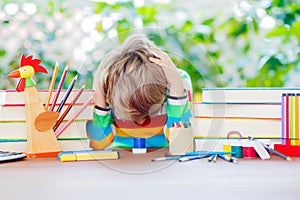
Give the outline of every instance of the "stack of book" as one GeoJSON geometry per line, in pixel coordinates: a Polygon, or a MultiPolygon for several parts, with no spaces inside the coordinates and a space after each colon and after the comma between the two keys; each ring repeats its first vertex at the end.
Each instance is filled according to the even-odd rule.
{"type": "MultiPolygon", "coordinates": [[[[24,94],[23,92],[17,92],[14,90],[1,90],[0,93],[0,150],[23,152],[26,152],[27,147],[26,118],[24,94]]],[[[85,129],[86,121],[93,119],[93,109],[94,105],[90,104],[80,114],[63,132],[58,138],[61,149],[65,151],[74,150],[88,149],[88,141],[85,129]]],[[[92,90],[84,90],[79,98],[68,113],[57,130],[59,130],[81,107],[95,92],[92,90]]],[[[79,90],[73,90],[60,113],[62,114],[68,107],[78,91],[79,90]]],[[[40,90],[39,93],[42,103],[45,105],[48,95],[48,90],[40,90]]],[[[66,91],[61,91],[60,95],[57,101],[57,107],[65,95],[66,91]]],[[[54,110],[55,112],[56,106],[54,110]]]]}
{"type": "Polygon", "coordinates": [[[191,121],[196,141],[196,149],[209,150],[216,149],[221,150],[224,142],[227,138],[228,133],[234,131],[239,132],[245,140],[249,136],[258,139],[265,139],[273,145],[275,143],[280,143],[282,134],[281,131],[281,97],[283,93],[300,93],[300,88],[204,88],[202,92],[202,103],[194,103],[194,117],[191,121]]]}

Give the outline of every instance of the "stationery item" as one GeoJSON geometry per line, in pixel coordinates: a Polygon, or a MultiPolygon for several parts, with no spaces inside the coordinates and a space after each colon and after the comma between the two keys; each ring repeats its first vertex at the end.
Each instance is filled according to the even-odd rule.
{"type": "MultiPolygon", "coordinates": [[[[192,128],[184,128],[184,127],[183,123],[179,123],[181,124],[179,127],[181,128],[176,128],[179,126],[174,127],[169,129],[170,136],[169,151],[170,154],[181,154],[186,152],[190,152],[194,151],[194,139],[193,132],[192,128]]],[[[188,125],[185,126],[188,127],[188,125]]]]}
{"type": "Polygon", "coordinates": [[[234,156],[237,158],[243,158],[243,148],[240,140],[232,140],[230,144],[231,144],[231,148],[232,152],[235,152],[234,156]]]}
{"type": "Polygon", "coordinates": [[[52,76],[51,82],[49,87],[49,91],[46,104],[45,106],[45,110],[48,111],[48,109],[51,98],[55,83],[58,71],[58,67],[59,68],[58,62],[56,62],[52,76]]]}
{"type": "Polygon", "coordinates": [[[269,152],[273,153],[282,158],[288,161],[292,161],[293,160],[289,157],[283,154],[278,151],[277,151],[274,149],[266,145],[263,146],[268,150],[269,150],[269,152]]]}
{"type": "Polygon", "coordinates": [[[224,160],[230,162],[235,163],[233,164],[238,164],[238,162],[237,158],[233,157],[226,156],[224,155],[218,154],[218,158],[219,157],[224,160]]]}
{"type": "MultiPolygon", "coordinates": [[[[31,59],[34,57],[32,56],[25,57],[23,54],[20,63],[20,68],[11,72],[8,76],[12,78],[21,77],[20,81],[17,87],[17,91],[24,91],[25,99],[26,124],[27,142],[28,147],[27,150],[27,157],[35,157],[56,156],[61,150],[57,141],[51,128],[47,130],[43,131],[39,131],[36,126],[35,121],[38,116],[43,116],[42,112],[47,114],[50,111],[45,111],[43,104],[41,103],[41,99],[35,87],[35,83],[32,79],[36,72],[42,72],[47,73],[47,70],[43,67],[39,65],[42,60],[36,59],[31,59]]],[[[56,121],[49,120],[47,123],[51,124],[56,121]]]]}
{"type": "Polygon", "coordinates": [[[286,144],[286,139],[285,141],[286,135],[286,127],[287,129],[286,124],[286,102],[287,98],[285,92],[283,95],[282,93],[281,100],[281,132],[282,144],[286,144]]]}
{"type": "Polygon", "coordinates": [[[90,97],[81,107],[66,123],[55,133],[56,138],[57,137],[59,137],[59,136],[78,116],[86,107],[90,104],[93,97],[90,97]]]}
{"type": "Polygon", "coordinates": [[[182,157],[177,160],[180,162],[185,162],[195,160],[206,158],[211,156],[209,155],[197,155],[199,156],[187,157],[182,157]]]}
{"type": "Polygon", "coordinates": [[[250,118],[255,119],[260,118],[277,119],[277,120],[281,118],[281,104],[243,104],[239,103],[233,104],[223,104],[213,103],[213,102],[209,104],[201,103],[194,103],[194,116],[198,117],[213,118],[211,117],[218,118],[216,117],[222,118],[226,117],[227,118],[250,118]]]}
{"type": "Polygon", "coordinates": [[[73,79],[67,90],[65,95],[62,100],[59,106],[56,111],[56,112],[60,112],[61,111],[69,96],[74,87],[77,80],[78,75],[76,75],[73,79]]]}
{"type": "Polygon", "coordinates": [[[82,86],[80,90],[78,92],[74,99],[72,101],[67,108],[60,117],[56,123],[53,128],[54,131],[56,131],[59,126],[65,118],[78,99],[82,93],[84,89],[85,85],[83,86],[82,86]]]}
{"type": "Polygon", "coordinates": [[[299,109],[300,108],[299,103],[300,93],[297,93],[295,97],[295,145],[300,145],[300,133],[299,135],[300,129],[299,127],[300,123],[300,118],[299,114],[300,116],[299,109]]]}
{"type": "Polygon", "coordinates": [[[279,88],[273,87],[246,87],[242,88],[241,87],[237,88],[202,88],[202,102],[207,104],[212,103],[217,103],[224,104],[231,103],[229,104],[235,103],[240,104],[244,103],[255,104],[280,104],[281,100],[280,98],[282,93],[300,93],[300,88],[287,88],[277,87],[279,88]]]}
{"type": "Polygon", "coordinates": [[[80,151],[70,151],[62,152],[58,154],[58,160],[60,160],[62,162],[78,161],[97,160],[98,160],[119,159],[120,157],[119,152],[111,150],[84,150],[80,151]]]}
{"type": "Polygon", "coordinates": [[[169,156],[167,157],[159,157],[151,160],[154,162],[157,161],[163,161],[178,160],[180,158],[184,157],[182,156],[169,156]]]}
{"type": "Polygon", "coordinates": [[[53,111],[56,103],[60,94],[62,87],[63,84],[66,77],[66,75],[68,71],[68,66],[66,66],[63,73],[57,89],[56,93],[51,106],[50,109],[50,111],[53,111]]]}
{"type": "Polygon", "coordinates": [[[242,141],[243,151],[243,158],[249,159],[253,159],[257,158],[257,154],[253,146],[253,142],[248,140],[244,140],[242,141]]]}
{"type": "MultiPolygon", "coordinates": [[[[0,106],[15,106],[24,107],[25,102],[24,97],[25,96],[23,92],[16,92],[16,90],[0,90],[0,106]]],[[[90,96],[94,95],[95,91],[94,90],[86,89],[85,89],[83,93],[77,102],[80,103],[82,103],[86,101],[90,96]]],[[[38,90],[39,96],[40,94],[42,104],[45,106],[48,97],[49,91],[47,90],[38,90]]],[[[66,90],[61,90],[60,95],[60,96],[57,101],[59,102],[62,100],[62,96],[64,96],[66,92],[66,90]]],[[[74,89],[70,95],[70,99],[74,97],[73,93],[79,91],[74,89]]],[[[71,101],[69,98],[66,103],[67,104],[69,104],[71,101]]]]}
{"type": "Polygon", "coordinates": [[[212,117],[208,118],[199,116],[200,117],[194,116],[196,117],[190,119],[194,134],[195,138],[221,138],[225,139],[229,131],[235,130],[242,133],[246,133],[256,138],[268,138],[281,139],[281,118],[275,119],[249,118],[235,118],[219,117],[221,118],[212,117]]]}
{"type": "Polygon", "coordinates": [[[217,161],[218,155],[219,154],[214,154],[216,155],[213,155],[208,158],[208,162],[213,162],[211,161],[216,162],[217,161]]]}
{"type": "Polygon", "coordinates": [[[35,128],[39,131],[46,131],[51,129],[56,122],[59,116],[59,114],[58,112],[50,111],[46,111],[41,113],[35,118],[34,125],[35,123],[35,128]]]}
{"type": "Polygon", "coordinates": [[[132,153],[136,154],[140,154],[145,153],[147,152],[146,145],[146,139],[144,138],[134,138],[133,140],[133,144],[132,153]]]}
{"type": "Polygon", "coordinates": [[[289,103],[290,103],[289,107],[289,111],[290,115],[289,114],[290,128],[290,135],[289,140],[290,138],[290,144],[292,145],[296,145],[295,138],[296,140],[295,135],[296,135],[295,130],[295,121],[296,123],[295,118],[295,95],[293,92],[292,94],[288,94],[288,95],[290,99],[289,103]]]}
{"type": "Polygon", "coordinates": [[[300,146],[298,145],[292,145],[278,144],[274,144],[274,150],[275,150],[287,156],[291,156],[300,157],[300,146]]]}
{"type": "Polygon", "coordinates": [[[19,152],[2,151],[0,151],[0,152],[0,163],[10,162],[15,161],[24,160],[22,159],[26,158],[26,154],[19,152]]]}
{"type": "Polygon", "coordinates": [[[286,98],[284,107],[285,109],[285,118],[284,116],[285,122],[285,128],[286,126],[285,133],[285,138],[284,136],[285,143],[283,144],[290,145],[290,141],[289,139],[290,133],[289,135],[290,129],[289,129],[290,127],[289,122],[290,124],[289,114],[290,110],[289,109],[289,99],[290,99],[288,94],[286,94],[286,98]]]}
{"type": "Polygon", "coordinates": [[[259,156],[262,160],[269,159],[270,159],[270,156],[265,147],[265,146],[267,146],[262,143],[254,139],[250,136],[248,136],[248,139],[252,141],[252,144],[255,150],[259,156]]]}
{"type": "MultiPolygon", "coordinates": [[[[223,148],[224,152],[232,152],[231,141],[229,140],[227,140],[223,142],[223,148]]],[[[231,154],[226,154],[227,156],[231,156],[231,154]]]]}
{"type": "Polygon", "coordinates": [[[230,141],[231,151],[234,152],[235,152],[235,157],[238,158],[242,158],[243,156],[243,148],[241,142],[242,136],[240,132],[233,130],[235,131],[229,131],[227,135],[227,139],[231,140],[230,141]],[[233,139],[236,135],[238,139],[239,140],[233,139]]]}
{"type": "Polygon", "coordinates": [[[177,154],[174,155],[181,156],[190,156],[205,155],[211,155],[222,154],[220,155],[229,154],[234,154],[235,156],[235,152],[231,152],[217,151],[197,151],[193,152],[188,152],[177,154]]]}
{"type": "Polygon", "coordinates": [[[262,144],[266,150],[267,150],[271,153],[273,153],[284,159],[288,161],[291,161],[291,158],[274,149],[267,145],[256,140],[249,136],[249,138],[248,136],[249,140],[256,141],[262,144]]]}

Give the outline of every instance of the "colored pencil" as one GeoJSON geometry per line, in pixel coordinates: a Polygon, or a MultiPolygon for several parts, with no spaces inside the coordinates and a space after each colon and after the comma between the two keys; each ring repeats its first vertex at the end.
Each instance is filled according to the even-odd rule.
{"type": "Polygon", "coordinates": [[[285,155],[270,147],[264,144],[264,147],[272,153],[273,153],[286,160],[287,161],[291,161],[293,160],[289,157],[285,155]]]}
{"type": "MultiPolygon", "coordinates": [[[[260,142],[264,147],[266,149],[270,152],[275,154],[284,159],[288,161],[291,161],[292,159],[290,157],[286,156],[283,154],[272,148],[265,144],[261,142],[260,142]]],[[[251,140],[256,140],[250,136],[248,136],[248,139],[251,140]]]]}
{"type": "Polygon", "coordinates": [[[299,98],[300,94],[298,93],[297,92],[295,99],[295,143],[296,145],[300,145],[299,136],[299,98]]]}
{"type": "Polygon", "coordinates": [[[58,62],[56,62],[52,76],[51,82],[49,88],[48,95],[45,107],[45,110],[48,111],[48,109],[50,101],[54,87],[56,79],[58,72],[59,67],[58,62]]]}
{"type": "Polygon", "coordinates": [[[73,79],[66,92],[65,95],[62,100],[59,106],[56,111],[56,112],[60,112],[62,109],[69,96],[71,92],[74,87],[77,80],[78,75],[76,75],[73,79]]]}
{"type": "Polygon", "coordinates": [[[90,104],[92,99],[94,98],[92,97],[90,97],[81,107],[66,123],[55,133],[56,137],[59,137],[60,133],[61,135],[63,131],[74,121],[76,117],[78,117],[81,112],[90,104]]]}
{"type": "Polygon", "coordinates": [[[64,112],[60,117],[56,123],[53,128],[54,131],[56,131],[59,126],[69,112],[78,99],[82,93],[85,87],[85,86],[86,85],[82,86],[80,90],[78,92],[75,97],[64,112]]]}
{"type": "Polygon", "coordinates": [[[289,139],[290,135],[289,132],[290,134],[289,123],[290,123],[289,120],[289,104],[290,94],[287,94],[285,104],[286,102],[285,106],[286,104],[285,109],[285,116],[286,114],[285,119],[286,120],[285,123],[286,128],[285,132],[286,136],[285,134],[285,143],[283,144],[290,145],[290,141],[289,139]]]}
{"type": "Polygon", "coordinates": [[[295,145],[296,144],[295,141],[295,94],[292,93],[290,97],[290,139],[289,137],[291,145],[295,145]]]}
{"type": "Polygon", "coordinates": [[[66,66],[62,75],[61,79],[59,83],[58,88],[56,92],[56,94],[53,100],[52,104],[50,108],[50,111],[53,111],[56,103],[57,101],[62,88],[62,86],[66,77],[66,75],[68,71],[68,66],[66,66]]]}
{"type": "Polygon", "coordinates": [[[286,134],[286,124],[285,126],[286,120],[286,113],[285,115],[286,109],[286,95],[287,94],[283,93],[281,99],[282,97],[281,102],[281,125],[282,131],[281,136],[282,144],[286,144],[286,138],[285,140],[286,134]]]}

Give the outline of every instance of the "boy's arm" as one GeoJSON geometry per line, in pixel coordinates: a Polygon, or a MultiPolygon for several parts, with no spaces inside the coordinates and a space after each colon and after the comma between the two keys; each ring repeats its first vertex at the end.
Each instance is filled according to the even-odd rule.
{"type": "Polygon", "coordinates": [[[86,128],[87,134],[90,139],[90,147],[94,149],[103,149],[109,146],[113,141],[113,135],[111,125],[113,121],[109,108],[103,108],[96,105],[94,109],[93,118],[93,120],[87,122],[86,128]]]}
{"type": "Polygon", "coordinates": [[[169,95],[172,96],[176,97],[180,97],[185,95],[183,81],[181,76],[173,62],[171,60],[169,56],[164,52],[157,48],[153,47],[152,50],[153,54],[158,58],[150,57],[149,59],[150,61],[159,65],[163,67],[162,68],[164,72],[168,83],[169,83],[170,87],[169,95]]]}
{"type": "Polygon", "coordinates": [[[111,125],[113,122],[113,120],[111,116],[110,108],[107,108],[106,104],[106,100],[105,96],[102,91],[99,87],[96,87],[94,97],[95,108],[94,106],[93,120],[92,121],[88,121],[86,127],[87,134],[90,139],[90,147],[94,149],[103,149],[109,146],[113,141],[113,135],[111,125]]]}

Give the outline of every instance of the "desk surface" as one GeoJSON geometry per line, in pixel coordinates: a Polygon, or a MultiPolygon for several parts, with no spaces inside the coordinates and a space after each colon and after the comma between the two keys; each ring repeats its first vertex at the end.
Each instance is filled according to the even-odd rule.
{"type": "Polygon", "coordinates": [[[87,200],[95,199],[181,199],[189,197],[196,199],[241,199],[245,200],[272,199],[299,199],[300,187],[300,158],[293,158],[292,162],[285,161],[278,157],[274,156],[269,160],[256,159],[252,160],[240,159],[238,164],[229,163],[219,159],[216,163],[210,163],[205,159],[181,163],[174,161],[151,162],[151,159],[162,156],[166,153],[166,149],[158,149],[146,154],[134,155],[130,152],[125,150],[120,150],[121,159],[117,160],[93,161],[67,162],[63,163],[54,158],[26,159],[22,161],[0,164],[0,177],[1,199],[51,200],[68,199],[76,200],[83,199],[87,200]]]}

